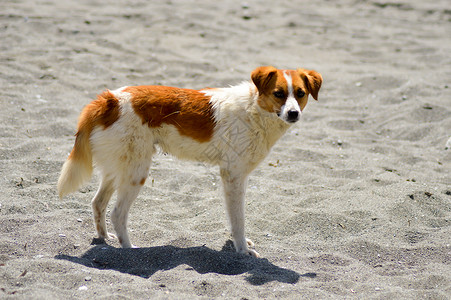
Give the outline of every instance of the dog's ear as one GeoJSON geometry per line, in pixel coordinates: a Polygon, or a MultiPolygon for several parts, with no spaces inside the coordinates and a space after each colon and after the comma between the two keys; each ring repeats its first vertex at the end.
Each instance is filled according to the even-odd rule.
{"type": "Polygon", "coordinates": [[[318,100],[318,93],[321,87],[322,83],[322,78],[321,74],[313,70],[308,70],[300,68],[301,69],[297,69],[297,73],[298,72],[305,83],[309,92],[315,100],[318,100]]]}
{"type": "Polygon", "coordinates": [[[259,67],[254,70],[251,75],[251,78],[253,82],[257,88],[260,94],[266,94],[270,92],[269,89],[271,81],[276,78],[277,70],[275,67],[269,66],[262,66],[264,67],[259,67]]]}

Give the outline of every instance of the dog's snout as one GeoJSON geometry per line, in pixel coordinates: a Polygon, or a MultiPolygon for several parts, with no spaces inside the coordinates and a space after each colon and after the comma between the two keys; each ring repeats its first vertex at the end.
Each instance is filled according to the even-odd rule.
{"type": "Polygon", "coordinates": [[[299,118],[299,111],[295,110],[289,110],[287,113],[287,121],[290,122],[296,122],[299,118]]]}

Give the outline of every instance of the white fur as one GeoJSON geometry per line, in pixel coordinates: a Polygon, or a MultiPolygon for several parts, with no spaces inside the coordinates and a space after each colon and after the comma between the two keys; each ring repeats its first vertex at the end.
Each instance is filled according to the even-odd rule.
{"type": "Polygon", "coordinates": [[[298,102],[295,98],[293,90],[292,76],[285,72],[283,73],[285,80],[286,78],[288,89],[288,94],[287,99],[285,103],[281,108],[281,118],[286,121],[288,122],[289,120],[288,116],[288,112],[292,111],[296,111],[298,113],[298,117],[295,121],[299,120],[299,116],[301,115],[301,110],[298,102]]]}
{"type": "MultiPolygon", "coordinates": [[[[244,199],[248,175],[266,156],[274,144],[290,126],[275,114],[264,110],[257,104],[258,92],[253,83],[246,82],[235,87],[203,90],[204,94],[210,96],[215,122],[214,134],[210,141],[201,143],[189,137],[180,135],[175,126],[165,124],[157,128],[149,128],[134,111],[130,102],[131,95],[120,89],[111,92],[120,102],[120,116],[116,122],[107,128],[98,127],[93,130],[90,139],[93,161],[101,173],[101,185],[92,202],[96,227],[100,238],[108,237],[105,220],[106,207],[114,191],[117,191],[118,198],[111,217],[119,241],[123,247],[132,247],[127,231],[127,218],[130,206],[137,196],[144,180],[148,176],[150,163],[157,146],[164,151],[182,159],[196,160],[218,165],[224,186],[227,210],[231,225],[231,229],[235,247],[238,252],[258,256],[257,252],[247,247],[253,243],[246,239],[244,233],[244,199]]],[[[291,87],[290,99],[294,97],[291,87]]],[[[288,107],[295,107],[290,101],[288,107]]]]}

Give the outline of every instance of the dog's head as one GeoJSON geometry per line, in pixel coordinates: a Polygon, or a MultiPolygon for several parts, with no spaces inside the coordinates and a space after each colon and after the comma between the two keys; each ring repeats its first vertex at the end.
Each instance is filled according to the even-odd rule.
{"type": "Polygon", "coordinates": [[[270,66],[264,66],[254,70],[251,75],[252,80],[258,90],[258,105],[263,109],[271,113],[275,113],[284,121],[288,123],[294,123],[299,120],[301,114],[307,103],[309,93],[316,101],[318,98],[318,93],[322,83],[322,77],[317,71],[301,69],[293,70],[280,70],[270,66]]]}

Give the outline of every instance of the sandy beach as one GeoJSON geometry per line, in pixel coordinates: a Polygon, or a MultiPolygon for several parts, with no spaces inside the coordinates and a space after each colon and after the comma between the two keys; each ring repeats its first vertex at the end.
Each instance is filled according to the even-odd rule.
{"type": "MultiPolygon", "coordinates": [[[[451,295],[451,14],[449,0],[384,2],[380,0],[250,1],[95,1],[17,0],[0,2],[0,299],[256,299],[449,299],[451,295]],[[195,162],[181,161],[162,153],[156,154],[147,182],[131,210],[129,225],[131,240],[139,249],[120,249],[117,241],[109,240],[107,245],[96,243],[90,202],[99,184],[97,175],[78,192],[59,200],[56,185],[61,167],[73,145],[78,116],[83,107],[104,90],[129,85],[155,84],[197,89],[234,85],[249,79],[251,71],[262,64],[291,69],[302,67],[320,72],[324,79],[317,103],[311,98],[300,121],[293,126],[250,177],[246,201],[246,231],[262,258],[254,258],[234,253],[226,217],[218,168],[195,162]]],[[[109,214],[113,204],[109,204],[106,224],[112,232],[109,214]]]]}

